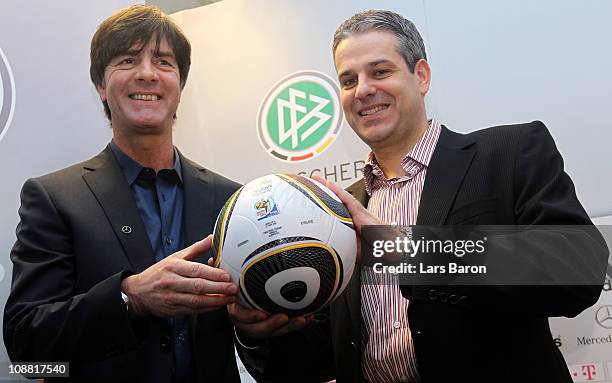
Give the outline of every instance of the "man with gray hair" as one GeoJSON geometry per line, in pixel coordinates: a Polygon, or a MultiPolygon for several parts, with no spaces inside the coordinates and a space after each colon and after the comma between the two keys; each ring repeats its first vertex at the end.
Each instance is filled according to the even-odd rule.
{"type": "MultiPolygon", "coordinates": [[[[563,169],[562,159],[547,128],[539,121],[480,130],[465,135],[452,132],[435,120],[428,120],[424,102],[432,79],[423,41],[414,24],[394,12],[373,10],[356,14],[342,24],[334,35],[333,52],[340,88],[340,99],[348,124],[371,149],[364,170],[364,178],[344,191],[328,181],[328,186],[339,196],[351,213],[358,235],[364,226],[386,224],[417,225],[593,225],[576,196],[572,182],[563,169]]],[[[529,286],[402,285],[391,275],[377,275],[364,265],[356,271],[345,292],[331,305],[329,321],[300,317],[291,319],[279,314],[271,316],[233,304],[229,309],[241,344],[239,352],[252,374],[263,381],[319,381],[335,378],[340,382],[519,382],[523,381],[572,382],[562,356],[553,341],[548,323],[548,316],[574,316],[597,301],[602,286],[529,286]]],[[[540,272],[543,279],[552,277],[554,265],[603,281],[607,251],[598,233],[577,229],[578,233],[548,232],[558,241],[586,238],[589,245],[570,253],[510,254],[512,265],[519,270],[540,272]]]]}

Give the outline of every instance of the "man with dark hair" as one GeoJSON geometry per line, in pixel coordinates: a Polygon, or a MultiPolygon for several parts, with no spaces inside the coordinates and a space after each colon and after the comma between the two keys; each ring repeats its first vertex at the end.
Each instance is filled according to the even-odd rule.
{"type": "Polygon", "coordinates": [[[155,7],[136,5],[117,12],[102,23],[93,37],[91,47],[91,77],[102,101],[113,132],[112,142],[96,157],[51,174],[27,180],[22,189],[17,240],[12,250],[13,272],[12,288],[4,312],[4,340],[12,362],[68,362],[72,381],[103,382],[239,382],[232,340],[232,328],[225,306],[233,301],[237,290],[226,272],[207,265],[214,221],[224,202],[238,188],[237,184],[198,165],[186,158],[173,146],[172,129],[177,109],[190,66],[190,44],[182,32],[169,17],[155,7]]]}
{"type": "MultiPolygon", "coordinates": [[[[172,48],[180,80],[180,88],[183,89],[187,80],[191,62],[191,47],[189,42],[182,32],[167,15],[155,8],[144,6],[133,6],[119,11],[103,21],[92,38],[90,54],[90,77],[96,87],[104,86],[104,77],[107,67],[111,60],[129,51],[135,46],[141,46],[137,49],[145,48],[142,42],[155,41],[155,54],[159,54],[161,40],[166,40],[172,48]]],[[[104,109],[108,119],[112,120],[107,101],[103,100],[104,109]]]]}
{"type": "Polygon", "coordinates": [[[571,376],[550,334],[548,316],[574,316],[597,301],[605,275],[607,248],[578,200],[570,177],[564,172],[561,156],[543,122],[489,128],[464,135],[452,132],[433,119],[428,121],[424,99],[429,89],[431,74],[422,38],[413,23],[391,11],[368,11],[356,14],[341,25],[334,35],[333,53],[340,86],[340,98],[348,124],[371,149],[364,168],[364,179],[348,188],[353,196],[328,181],[328,186],[339,196],[351,213],[358,235],[365,225],[465,225],[522,225],[536,228],[530,243],[536,249],[526,253],[507,251],[501,263],[518,271],[514,281],[525,280],[548,286],[496,285],[469,286],[458,276],[452,284],[436,286],[405,284],[391,274],[378,275],[366,266],[357,269],[343,294],[332,304],[328,324],[301,317],[290,319],[280,314],[271,316],[233,304],[229,309],[241,344],[239,351],[251,373],[262,381],[319,381],[336,377],[339,383],[348,382],[571,382],[571,376]],[[571,286],[557,282],[558,272],[577,276],[583,285],[571,286]],[[572,244],[563,249],[547,248],[541,238],[557,243],[572,244]],[[572,225],[570,229],[560,227],[546,231],[537,225],[572,225]]]}

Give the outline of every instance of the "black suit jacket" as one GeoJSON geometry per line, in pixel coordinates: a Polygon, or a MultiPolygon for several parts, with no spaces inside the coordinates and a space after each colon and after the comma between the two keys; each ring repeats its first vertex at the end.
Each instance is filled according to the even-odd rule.
{"type": "MultiPolygon", "coordinates": [[[[597,301],[602,286],[401,286],[402,294],[410,300],[408,317],[422,382],[572,382],[562,356],[552,339],[547,317],[556,316],[573,317],[597,301]]],[[[593,225],[578,200],[571,179],[563,170],[563,161],[548,131],[540,121],[526,124],[491,128],[464,135],[443,129],[429,165],[416,224],[425,225],[593,225]]],[[[361,296],[359,267],[355,272],[345,292],[331,305],[329,321],[319,321],[301,331],[274,340],[257,350],[239,349],[239,353],[252,374],[262,381],[323,381],[336,377],[339,383],[362,381],[361,360],[361,296]]],[[[512,265],[520,270],[540,272],[544,275],[555,266],[574,270],[603,283],[608,252],[605,243],[597,231],[588,229],[554,233],[559,237],[580,245],[561,254],[544,252],[533,259],[512,253],[512,265]]],[[[347,189],[366,207],[369,200],[361,180],[347,189]]]]}
{"type": "MultiPolygon", "coordinates": [[[[131,322],[120,294],[120,283],[128,274],[141,272],[155,262],[144,224],[141,219],[131,190],[109,147],[92,159],[45,176],[27,180],[21,192],[20,222],[17,228],[17,240],[12,250],[13,272],[12,288],[4,311],[4,339],[11,361],[70,361],[70,375],[74,381],[127,382],[170,382],[172,377],[173,358],[169,341],[170,327],[166,319],[150,316],[136,322],[131,322]]],[[[232,341],[232,328],[225,309],[190,317],[192,347],[198,382],[239,382],[232,341]]],[[[239,185],[201,167],[181,155],[184,187],[184,232],[186,245],[192,244],[212,232],[215,219],[223,204],[239,185]]],[[[210,256],[206,253],[198,260],[204,262],[210,256]]]]}

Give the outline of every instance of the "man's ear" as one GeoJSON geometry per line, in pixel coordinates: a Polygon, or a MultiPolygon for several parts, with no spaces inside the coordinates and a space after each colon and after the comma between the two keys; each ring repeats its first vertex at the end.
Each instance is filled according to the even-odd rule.
{"type": "Polygon", "coordinates": [[[107,101],[106,93],[105,88],[103,85],[96,85],[96,88],[100,96],[102,102],[103,100],[103,102],[107,101]]]}
{"type": "Polygon", "coordinates": [[[414,75],[415,75],[417,79],[420,92],[424,97],[429,90],[431,79],[431,71],[430,67],[428,63],[425,59],[420,59],[415,65],[414,71],[414,75]]]}

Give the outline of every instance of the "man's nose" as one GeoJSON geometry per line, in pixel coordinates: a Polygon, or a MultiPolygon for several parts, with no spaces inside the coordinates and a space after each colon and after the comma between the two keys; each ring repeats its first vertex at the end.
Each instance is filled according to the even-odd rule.
{"type": "Polygon", "coordinates": [[[355,95],[356,98],[365,98],[369,96],[374,95],[376,92],[376,88],[374,83],[369,79],[364,77],[359,79],[355,95]]]}
{"type": "Polygon", "coordinates": [[[146,81],[158,81],[158,75],[156,69],[154,65],[151,61],[147,60],[142,60],[138,66],[136,76],[137,80],[146,81]]]}

